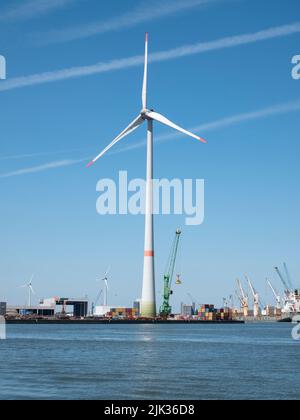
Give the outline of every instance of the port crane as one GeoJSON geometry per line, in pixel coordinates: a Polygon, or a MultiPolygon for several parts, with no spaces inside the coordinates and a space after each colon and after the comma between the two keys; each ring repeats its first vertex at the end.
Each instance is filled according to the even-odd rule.
{"type": "Polygon", "coordinates": [[[160,310],[160,313],[162,317],[166,318],[170,315],[172,311],[172,307],[170,305],[170,298],[173,293],[171,288],[174,275],[175,268],[178,251],[180,239],[182,232],[179,228],[176,232],[172,247],[171,252],[168,263],[166,273],[164,276],[164,286],[163,303],[160,310]]]}
{"type": "Polygon", "coordinates": [[[238,292],[237,295],[241,303],[241,304],[243,311],[244,317],[248,317],[249,311],[249,299],[245,292],[244,291],[241,281],[238,278],[237,281],[238,287],[241,293],[241,297],[238,292]]]}
{"type": "MultiPolygon", "coordinates": [[[[228,298],[224,298],[223,301],[224,308],[228,308],[230,307],[234,312],[235,306],[235,299],[233,293],[231,296],[230,294],[228,298]]],[[[239,296],[238,297],[239,299],[239,296]]]]}
{"type": "Polygon", "coordinates": [[[291,290],[295,290],[295,288],[292,281],[289,270],[288,269],[287,265],[288,264],[284,263],[284,270],[286,275],[287,281],[289,285],[291,290]]]}
{"type": "Polygon", "coordinates": [[[231,304],[231,309],[234,310],[235,308],[235,302],[234,295],[230,295],[229,298],[229,300],[231,304]]]}
{"type": "Polygon", "coordinates": [[[238,290],[235,290],[235,294],[237,298],[241,305],[242,308],[242,302],[243,304],[242,300],[242,297],[240,295],[238,290]]]}
{"type": "Polygon", "coordinates": [[[260,300],[258,292],[255,289],[253,285],[248,276],[245,276],[250,288],[251,292],[253,296],[254,302],[254,306],[253,308],[254,312],[254,316],[256,319],[259,315],[260,309],[260,300]]]}
{"type": "Polygon", "coordinates": [[[281,297],[275,289],[270,281],[267,278],[267,283],[270,287],[272,291],[276,301],[276,308],[277,310],[281,310],[282,308],[281,301],[281,297]]]}
{"type": "MultiPolygon", "coordinates": [[[[294,290],[290,287],[282,274],[281,270],[277,267],[275,267],[275,271],[276,271],[285,288],[285,298],[283,310],[283,313],[289,314],[294,313],[299,313],[300,311],[300,305],[299,292],[298,290],[294,290]]],[[[285,263],[285,269],[289,277],[289,273],[286,264],[285,263]]]]}
{"type": "Polygon", "coordinates": [[[98,294],[95,300],[96,301],[92,303],[92,315],[94,315],[95,311],[95,309],[97,305],[100,300],[101,297],[103,293],[103,289],[101,289],[98,294]]]}
{"type": "Polygon", "coordinates": [[[234,297],[235,296],[231,295],[228,297],[224,297],[223,300],[223,308],[229,308],[234,309],[234,297]]]}
{"type": "Polygon", "coordinates": [[[285,293],[287,296],[290,295],[291,291],[291,289],[287,283],[279,268],[277,267],[275,267],[275,270],[277,273],[285,288],[285,293]]]}
{"type": "MultiPolygon", "coordinates": [[[[190,299],[192,305],[195,304],[196,304],[196,300],[194,298],[191,294],[192,293],[187,293],[187,295],[190,299]]],[[[199,303],[198,305],[200,305],[199,303]]]]}

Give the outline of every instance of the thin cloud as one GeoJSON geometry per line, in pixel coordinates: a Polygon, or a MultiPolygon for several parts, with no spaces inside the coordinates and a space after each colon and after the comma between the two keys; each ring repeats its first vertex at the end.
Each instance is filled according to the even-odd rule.
{"type": "Polygon", "coordinates": [[[10,172],[3,174],[0,175],[0,178],[8,178],[26,175],[39,173],[51,170],[67,167],[82,163],[87,161],[89,159],[87,158],[83,159],[77,160],[64,160],[52,162],[37,166],[21,169],[16,171],[10,172]]]}
{"type": "MultiPolygon", "coordinates": [[[[219,129],[237,125],[242,123],[291,113],[300,111],[300,101],[295,101],[277,105],[252,112],[240,114],[211,122],[190,128],[190,131],[202,133],[217,130],[219,129]]],[[[82,163],[85,163],[89,161],[90,157],[78,160],[65,160],[47,163],[43,165],[26,168],[0,175],[0,178],[7,178],[31,174],[67,167],[82,163]]],[[[140,141],[124,148],[111,152],[110,155],[120,154],[145,147],[145,141],[140,141]]],[[[156,137],[156,143],[161,143],[182,137],[182,134],[168,134],[156,137]]]]}
{"type": "Polygon", "coordinates": [[[158,19],[202,6],[207,6],[225,0],[171,0],[144,2],[140,4],[132,11],[105,21],[95,21],[89,24],[79,25],[59,30],[52,31],[44,35],[42,34],[35,35],[38,45],[45,44],[58,43],[72,41],[106,33],[115,31],[119,31],[143,23],[158,19]]]}
{"type": "MultiPolygon", "coordinates": [[[[256,43],[273,39],[285,37],[300,33],[300,22],[271,28],[253,33],[224,38],[213,41],[188,45],[165,51],[154,53],[150,55],[150,61],[154,63],[159,62],[167,61],[217,50],[222,50],[256,43]]],[[[125,69],[142,65],[144,61],[144,57],[140,55],[127,58],[113,60],[108,62],[103,62],[88,66],[78,67],[74,67],[57,71],[38,74],[10,79],[0,84],[0,91],[7,91],[19,88],[43,84],[53,82],[98,74],[125,69]]]]}
{"type": "Polygon", "coordinates": [[[33,19],[50,13],[60,9],[62,9],[79,0],[29,0],[25,2],[22,0],[22,4],[18,4],[10,7],[2,12],[0,16],[0,21],[3,22],[21,21],[33,19]]]}

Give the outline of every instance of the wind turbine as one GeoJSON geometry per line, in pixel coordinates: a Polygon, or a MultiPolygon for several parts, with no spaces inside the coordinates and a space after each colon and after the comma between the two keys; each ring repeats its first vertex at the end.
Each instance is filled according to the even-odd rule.
{"type": "Polygon", "coordinates": [[[34,276],[35,275],[33,275],[30,280],[28,284],[22,285],[21,288],[27,288],[28,290],[28,305],[29,309],[31,307],[32,299],[32,295],[35,295],[35,292],[33,288],[32,283],[34,276]]]}
{"type": "Polygon", "coordinates": [[[133,132],[145,122],[147,122],[147,171],[146,194],[145,236],[144,263],[143,282],[143,286],[141,308],[141,316],[151,318],[156,316],[155,274],[154,267],[154,259],[155,255],[154,250],[153,190],[153,122],[155,121],[167,126],[199,141],[206,143],[205,140],[175,124],[162,115],[158,113],[148,109],[147,104],[148,67],[148,34],[146,34],[144,75],[142,93],[142,109],[137,118],[123,131],[95,158],[87,165],[89,167],[105,155],[108,151],[125,137],[133,132]]]}
{"type": "Polygon", "coordinates": [[[101,280],[99,280],[104,282],[104,306],[107,307],[108,305],[108,289],[109,291],[108,282],[108,275],[110,271],[110,267],[109,267],[106,272],[104,276],[101,280]]]}

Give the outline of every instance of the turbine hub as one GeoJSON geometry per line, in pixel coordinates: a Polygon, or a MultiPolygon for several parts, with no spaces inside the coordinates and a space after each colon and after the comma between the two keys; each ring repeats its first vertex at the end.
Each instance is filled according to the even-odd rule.
{"type": "Polygon", "coordinates": [[[149,109],[145,108],[146,109],[142,109],[141,113],[141,117],[145,120],[149,119],[148,115],[146,115],[150,112],[155,111],[153,110],[150,111],[149,109]]]}
{"type": "Polygon", "coordinates": [[[141,112],[141,117],[144,119],[146,119],[148,110],[146,109],[142,109],[141,112]]]}

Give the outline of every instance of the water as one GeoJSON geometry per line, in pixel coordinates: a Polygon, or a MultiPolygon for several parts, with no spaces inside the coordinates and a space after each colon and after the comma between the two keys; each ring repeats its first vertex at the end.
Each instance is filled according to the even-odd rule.
{"type": "Polygon", "coordinates": [[[8,341],[0,341],[0,399],[157,399],[161,400],[204,399],[300,399],[300,376],[298,371],[300,359],[300,343],[291,340],[291,324],[261,324],[257,325],[100,325],[57,325],[53,326],[47,325],[8,325],[8,341]]]}

